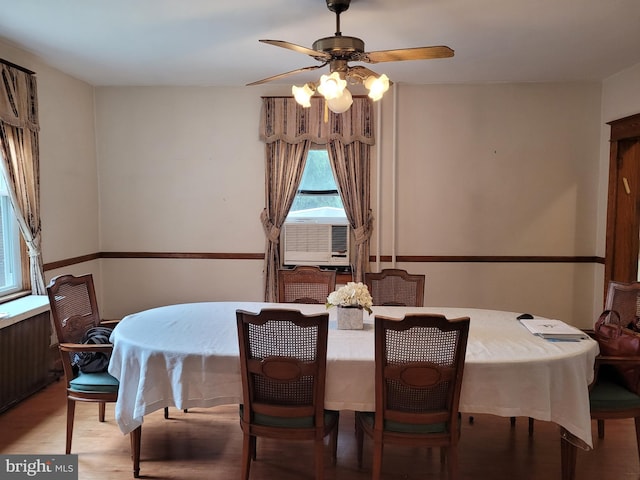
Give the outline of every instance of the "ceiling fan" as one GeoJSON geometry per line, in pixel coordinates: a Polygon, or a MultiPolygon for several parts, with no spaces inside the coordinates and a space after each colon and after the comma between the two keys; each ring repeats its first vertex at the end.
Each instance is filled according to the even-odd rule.
{"type": "MultiPolygon", "coordinates": [[[[349,8],[351,0],[326,0],[327,8],[336,14],[336,32],[334,36],[322,38],[315,41],[311,49],[285,41],[260,39],[260,42],[284,48],[308,55],[322,63],[315,65],[301,68],[269,77],[247,84],[249,86],[262,84],[296,74],[317,69],[329,65],[330,75],[322,78],[332,78],[335,83],[340,80],[345,82],[338,94],[332,93],[328,96],[323,92],[322,83],[318,86],[309,83],[305,85],[310,98],[316,88],[328,101],[332,95],[340,95],[346,85],[347,80],[351,83],[362,83],[371,91],[367,84],[372,85],[375,80],[381,79],[388,89],[389,82],[385,75],[380,75],[363,66],[349,66],[348,62],[362,62],[372,64],[384,62],[446,58],[454,56],[454,51],[446,46],[433,46],[366,52],[364,41],[357,37],[343,36],[340,30],[340,14],[349,8]]],[[[329,85],[325,90],[330,89],[329,85]]]]}

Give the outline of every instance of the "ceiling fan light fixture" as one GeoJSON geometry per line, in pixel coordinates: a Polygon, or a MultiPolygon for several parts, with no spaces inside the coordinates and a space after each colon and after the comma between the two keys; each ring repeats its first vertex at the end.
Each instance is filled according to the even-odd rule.
{"type": "Polygon", "coordinates": [[[292,93],[295,99],[298,104],[305,108],[309,108],[311,106],[310,99],[314,93],[314,89],[311,84],[307,83],[301,87],[292,86],[292,93]]]}
{"type": "Polygon", "coordinates": [[[334,72],[329,75],[322,75],[320,81],[317,91],[327,100],[335,99],[340,97],[345,89],[347,82],[342,78],[338,72],[334,72]]]}
{"type": "MultiPolygon", "coordinates": [[[[309,71],[329,65],[331,74],[322,76],[320,84],[308,83],[309,88],[316,91],[325,98],[325,120],[327,116],[329,101],[335,99],[333,111],[342,110],[345,104],[352,102],[351,93],[343,97],[347,81],[353,85],[363,84],[369,91],[368,96],[374,101],[379,101],[392,84],[386,75],[379,75],[363,66],[349,66],[350,62],[376,63],[449,58],[455,55],[451,48],[443,45],[372,51],[366,51],[364,41],[357,37],[342,35],[339,16],[349,8],[351,0],[326,0],[327,8],[336,15],[336,30],[333,36],[320,38],[313,43],[311,49],[287,41],[262,39],[261,42],[307,55],[320,62],[320,65],[304,67],[262,79],[247,85],[256,85],[276,80],[291,75],[309,71]]],[[[306,92],[302,100],[298,100],[296,86],[292,92],[298,103],[306,107],[310,106],[310,95],[306,92]]]]}
{"type": "Polygon", "coordinates": [[[368,95],[373,101],[377,101],[381,99],[384,94],[389,88],[389,78],[385,75],[387,74],[383,74],[378,77],[370,76],[365,80],[364,85],[369,91],[368,95]]]}

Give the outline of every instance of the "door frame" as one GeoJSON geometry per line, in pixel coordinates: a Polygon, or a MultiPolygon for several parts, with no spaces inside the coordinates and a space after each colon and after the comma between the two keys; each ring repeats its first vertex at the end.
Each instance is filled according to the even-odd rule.
{"type": "MultiPolygon", "coordinates": [[[[610,281],[632,282],[637,280],[637,266],[640,238],[640,210],[635,209],[639,214],[631,215],[618,212],[617,201],[620,189],[625,187],[619,171],[619,161],[620,143],[624,141],[633,140],[640,142],[640,113],[606,123],[611,126],[609,176],[607,207],[607,217],[604,288],[606,293],[610,281]],[[639,232],[636,237],[628,240],[628,251],[621,254],[616,255],[615,248],[622,222],[631,222],[632,231],[639,232]],[[623,261],[629,262],[632,250],[634,251],[635,265],[632,269],[636,274],[636,278],[631,278],[629,273],[620,274],[624,270],[621,266],[623,261]]],[[[640,205],[640,188],[635,184],[631,192],[624,192],[631,196],[630,201],[635,205],[640,205]]],[[[640,161],[632,163],[633,178],[640,178],[640,161]]],[[[626,230],[630,229],[627,225],[626,230]]]]}

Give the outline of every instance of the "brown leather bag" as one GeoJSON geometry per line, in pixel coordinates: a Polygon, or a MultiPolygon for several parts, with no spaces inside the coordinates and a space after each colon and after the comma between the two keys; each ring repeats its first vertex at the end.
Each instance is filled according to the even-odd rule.
{"type": "MultiPolygon", "coordinates": [[[[634,330],[635,324],[631,323],[625,326],[621,324],[620,316],[618,312],[614,310],[605,310],[599,317],[595,325],[595,337],[599,344],[601,354],[606,356],[621,357],[636,357],[640,358],[640,334],[634,330]]],[[[618,372],[627,388],[635,393],[640,395],[640,367],[633,366],[615,365],[614,367],[618,372]]]]}

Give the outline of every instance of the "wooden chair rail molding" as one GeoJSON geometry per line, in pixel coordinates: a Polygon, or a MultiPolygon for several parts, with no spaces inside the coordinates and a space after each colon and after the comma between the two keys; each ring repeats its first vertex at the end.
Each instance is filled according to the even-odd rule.
{"type": "MultiPolygon", "coordinates": [[[[102,258],[121,259],[144,259],[191,259],[214,260],[264,260],[264,253],[228,253],[204,252],[200,253],[178,252],[99,252],[43,264],[44,270],[49,271],[102,258]]],[[[396,255],[395,262],[418,263],[586,263],[605,264],[605,258],[596,256],[412,256],[396,255]]],[[[394,261],[392,256],[382,255],[379,261],[386,262],[394,261]]],[[[374,262],[378,259],[374,256],[370,256],[370,261],[374,262]]]]}

